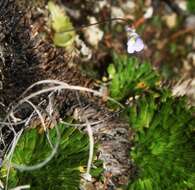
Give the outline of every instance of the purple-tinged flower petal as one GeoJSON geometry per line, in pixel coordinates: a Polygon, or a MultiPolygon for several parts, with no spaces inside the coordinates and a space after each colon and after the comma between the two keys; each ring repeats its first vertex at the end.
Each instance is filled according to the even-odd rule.
{"type": "Polygon", "coordinates": [[[133,36],[130,38],[129,39],[127,43],[127,49],[128,53],[132,54],[132,53],[141,51],[144,47],[144,44],[141,38],[137,35],[138,36],[133,36]]]}
{"type": "Polygon", "coordinates": [[[127,47],[127,49],[128,53],[132,54],[132,53],[141,51],[144,48],[144,44],[142,40],[139,35],[135,32],[135,30],[128,27],[126,29],[128,38],[127,47]]]}
{"type": "Polygon", "coordinates": [[[135,44],[134,45],[136,53],[137,52],[141,51],[144,47],[144,44],[141,38],[138,37],[136,40],[135,44]]]}

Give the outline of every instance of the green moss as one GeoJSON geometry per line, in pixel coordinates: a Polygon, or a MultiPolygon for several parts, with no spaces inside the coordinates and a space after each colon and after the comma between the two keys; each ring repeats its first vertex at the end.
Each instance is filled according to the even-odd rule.
{"type": "Polygon", "coordinates": [[[188,9],[191,13],[195,13],[195,1],[193,0],[187,0],[187,5],[188,9]]]}
{"type": "Polygon", "coordinates": [[[108,71],[111,79],[110,90],[110,95],[118,100],[125,100],[130,95],[134,96],[139,95],[131,102],[126,114],[128,115],[130,126],[135,130],[134,146],[131,152],[131,158],[138,169],[137,178],[129,183],[128,190],[195,190],[195,127],[194,108],[187,107],[186,99],[172,97],[171,93],[172,92],[157,85],[159,78],[157,74],[147,62],[141,63],[136,58],[122,57],[117,57],[112,65],[109,66],[108,71]]]}
{"type": "Polygon", "coordinates": [[[114,98],[119,101],[121,101],[130,96],[142,93],[142,92],[147,91],[147,89],[155,87],[159,79],[159,78],[158,74],[154,71],[153,70],[150,64],[146,62],[141,63],[137,58],[125,56],[115,56],[114,61],[114,63],[109,65],[108,70],[109,77],[111,80],[109,88],[110,90],[110,95],[114,98]]]}
{"type": "MultiPolygon", "coordinates": [[[[74,128],[63,126],[65,125],[57,125],[61,133],[61,139],[59,148],[54,158],[45,166],[40,169],[30,172],[24,172],[16,170],[12,168],[10,173],[9,180],[9,188],[18,186],[19,185],[24,185],[29,184],[33,190],[41,190],[45,189],[52,190],[56,189],[63,190],[77,190],[79,186],[80,182],[80,167],[86,165],[88,157],[88,137],[74,128]]],[[[19,141],[14,152],[12,163],[31,165],[38,163],[42,161],[51,153],[51,149],[48,143],[46,136],[43,134],[39,134],[36,129],[31,129],[26,131],[19,141]]],[[[52,142],[54,145],[56,138],[56,134],[55,129],[51,129],[49,134],[52,142]]],[[[6,165],[1,169],[1,180],[5,182],[6,174],[6,165]]]]}
{"type": "Polygon", "coordinates": [[[194,136],[195,128],[195,120],[193,116],[194,112],[186,106],[186,102],[184,98],[180,98],[168,97],[163,100],[160,97],[156,98],[151,94],[149,95],[145,95],[138,100],[134,102],[133,106],[129,110],[129,114],[130,124],[134,129],[136,133],[135,140],[135,145],[134,149],[131,153],[131,157],[138,168],[138,178],[129,185],[129,190],[174,190],[195,189],[195,140],[194,136]]]}

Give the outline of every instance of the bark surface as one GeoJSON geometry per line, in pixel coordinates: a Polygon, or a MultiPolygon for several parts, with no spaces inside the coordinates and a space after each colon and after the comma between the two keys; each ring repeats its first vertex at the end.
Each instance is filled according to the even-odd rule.
{"type": "MultiPolygon", "coordinates": [[[[42,0],[37,3],[25,1],[11,1],[2,0],[0,9],[0,66],[1,82],[0,99],[6,108],[11,102],[17,102],[20,96],[25,89],[35,82],[46,79],[55,79],[65,82],[69,84],[92,88],[95,88],[95,82],[86,76],[82,75],[77,66],[69,66],[69,62],[71,57],[64,49],[55,47],[52,42],[47,31],[47,21],[48,13],[42,0]]],[[[85,122],[86,117],[91,122],[104,120],[104,122],[93,126],[93,130],[96,141],[99,145],[98,152],[98,157],[104,161],[105,177],[110,179],[106,182],[109,189],[113,189],[122,184],[126,184],[132,174],[132,166],[129,157],[131,133],[128,124],[120,119],[119,116],[109,110],[101,99],[88,94],[79,93],[81,104],[79,104],[75,92],[65,91],[59,95],[55,95],[54,99],[55,109],[55,119],[63,118],[67,115],[75,117],[75,113],[77,113],[77,119],[81,122],[85,122]]],[[[4,140],[9,143],[12,136],[8,135],[4,140]]],[[[5,147],[1,143],[2,151],[5,147]]],[[[21,116],[25,113],[21,113],[21,116]]]]}

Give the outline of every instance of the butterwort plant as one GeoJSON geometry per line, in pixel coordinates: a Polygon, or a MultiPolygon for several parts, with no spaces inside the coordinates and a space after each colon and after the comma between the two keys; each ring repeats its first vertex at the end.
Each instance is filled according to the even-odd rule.
{"type": "Polygon", "coordinates": [[[142,51],[144,49],[144,45],[143,41],[140,36],[136,33],[135,28],[136,28],[141,25],[141,24],[145,22],[145,20],[150,19],[152,17],[153,13],[153,7],[149,7],[146,11],[144,15],[139,19],[132,24],[133,28],[129,27],[126,27],[127,37],[128,37],[127,46],[127,51],[130,55],[131,54],[142,51]]]}
{"type": "MultiPolygon", "coordinates": [[[[50,11],[53,18],[52,27],[53,28],[55,32],[54,39],[54,43],[59,46],[63,47],[67,45],[67,40],[72,42],[74,40],[69,40],[72,39],[72,34],[74,37],[75,32],[83,29],[88,27],[113,21],[119,20],[123,22],[127,23],[127,20],[123,18],[113,18],[106,20],[100,21],[96,23],[94,23],[77,28],[73,28],[71,23],[69,21],[68,17],[64,14],[63,13],[57,5],[50,1],[49,0],[48,7],[49,11],[50,11]],[[70,34],[71,35],[66,35],[66,33],[70,34]],[[74,33],[69,33],[72,32],[74,33]]],[[[128,38],[127,45],[127,51],[130,55],[131,54],[142,51],[144,49],[144,45],[143,41],[140,36],[136,33],[135,29],[147,20],[151,18],[153,14],[153,7],[149,7],[145,12],[143,16],[137,20],[131,25],[133,27],[126,27],[127,34],[128,38]]]]}
{"type": "MultiPolygon", "coordinates": [[[[67,22],[67,17],[65,17],[65,15],[60,14],[60,10],[58,6],[51,2],[49,2],[48,7],[51,12],[55,17],[54,19],[53,17],[53,24],[52,26],[56,33],[57,32],[54,37],[54,43],[58,46],[63,46],[61,47],[67,46],[63,43],[61,42],[65,40],[65,34],[68,33],[78,31],[88,27],[96,25],[105,23],[107,22],[119,20],[123,22],[127,22],[127,20],[122,18],[113,18],[95,23],[90,24],[85,26],[82,26],[78,28],[73,28],[69,22],[67,25],[66,20],[67,22]],[[55,37],[58,35],[61,37],[57,39],[60,41],[58,43],[56,40],[57,38],[55,37]],[[69,29],[65,29],[68,27],[69,27],[69,29]],[[58,17],[55,16],[58,14],[58,17]],[[58,22],[61,21],[63,22],[58,22]]],[[[144,49],[144,44],[141,38],[135,31],[134,27],[126,27],[127,35],[128,39],[127,44],[127,52],[130,54],[137,53],[135,52],[139,52],[144,49]]],[[[144,19],[146,19],[145,17],[144,15],[144,19]]]]}

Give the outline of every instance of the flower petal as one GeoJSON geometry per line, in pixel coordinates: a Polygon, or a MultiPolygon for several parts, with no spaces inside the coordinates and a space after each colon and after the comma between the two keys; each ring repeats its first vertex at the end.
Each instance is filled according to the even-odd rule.
{"type": "Polygon", "coordinates": [[[135,52],[135,50],[134,46],[130,45],[128,45],[127,50],[127,52],[131,54],[135,52]]]}
{"type": "Polygon", "coordinates": [[[143,50],[144,46],[144,44],[141,38],[139,37],[138,37],[135,43],[134,47],[135,51],[139,52],[139,51],[143,50]]]}
{"type": "Polygon", "coordinates": [[[132,53],[141,51],[144,47],[144,44],[142,40],[138,34],[134,31],[128,31],[128,35],[127,48],[128,53],[132,54],[132,53]]]}

